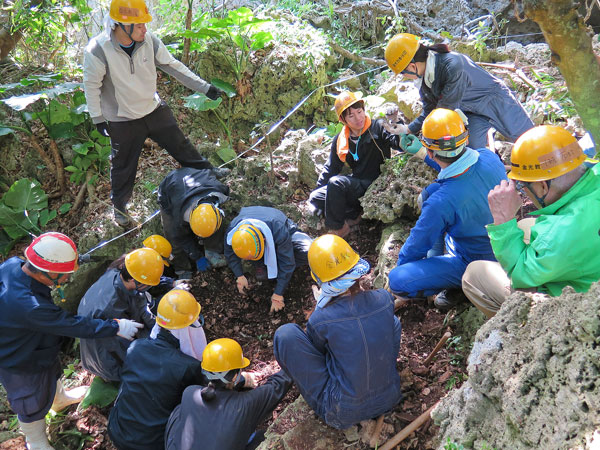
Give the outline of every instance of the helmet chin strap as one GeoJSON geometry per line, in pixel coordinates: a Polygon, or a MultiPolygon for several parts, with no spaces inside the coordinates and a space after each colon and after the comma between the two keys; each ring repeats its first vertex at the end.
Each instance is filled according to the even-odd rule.
{"type": "Polygon", "coordinates": [[[134,28],[134,24],[129,24],[129,31],[127,30],[126,25],[127,24],[119,23],[120,28],[125,32],[127,36],[131,39],[132,43],[135,42],[137,42],[133,39],[132,35],[134,28]]]}
{"type": "Polygon", "coordinates": [[[62,301],[66,300],[65,299],[64,292],[62,285],[58,281],[64,274],[59,273],[56,278],[53,278],[49,276],[47,272],[42,272],[48,280],[50,280],[55,288],[57,288],[57,291],[62,301]]]}

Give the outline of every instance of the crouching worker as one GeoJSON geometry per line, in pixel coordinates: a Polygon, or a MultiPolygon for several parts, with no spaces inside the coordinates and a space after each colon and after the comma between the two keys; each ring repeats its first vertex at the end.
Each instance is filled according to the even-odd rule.
{"type": "Polygon", "coordinates": [[[237,380],[245,377],[239,372],[251,362],[243,356],[241,346],[232,339],[223,338],[212,341],[204,350],[202,364],[204,373],[209,382],[208,387],[190,386],[184,392],[181,404],[172,412],[166,431],[166,450],[243,450],[254,449],[263,440],[263,434],[254,430],[269,415],[291,387],[292,381],[282,370],[273,375],[262,385],[252,390],[237,390],[241,388],[252,388],[254,383],[252,378],[246,374],[243,384],[237,380]]]}
{"type": "Polygon", "coordinates": [[[243,207],[238,216],[232,220],[226,234],[226,241],[224,250],[228,265],[236,277],[237,287],[240,294],[247,295],[246,290],[250,287],[242,267],[242,260],[249,260],[254,262],[256,276],[257,280],[276,279],[276,286],[272,295],[270,312],[279,311],[284,307],[284,299],[283,295],[296,267],[308,264],[307,255],[312,239],[300,230],[297,225],[280,211],[274,208],[258,206],[243,207]]]}
{"type": "Polygon", "coordinates": [[[397,266],[389,272],[389,287],[394,294],[408,298],[423,297],[436,295],[435,306],[445,310],[454,306],[454,300],[445,295],[447,289],[460,289],[462,276],[468,264],[475,260],[495,260],[485,226],[493,221],[487,199],[488,192],[496,185],[506,178],[504,165],[494,153],[485,148],[475,150],[467,146],[468,132],[461,117],[456,111],[440,108],[431,112],[424,121],[422,131],[423,141],[428,157],[441,169],[435,184],[425,191],[428,195],[422,205],[422,211],[398,255],[397,266]],[[445,235],[446,253],[435,256],[437,252],[430,252],[445,235]]]}
{"type": "MultiPolygon", "coordinates": [[[[147,294],[148,289],[159,284],[164,267],[163,258],[154,250],[147,247],[133,251],[113,263],[100,279],[93,284],[84,295],[78,307],[78,315],[99,319],[116,318],[128,318],[141,323],[145,326],[136,334],[138,338],[147,338],[155,323],[154,315],[150,312],[147,294]]],[[[115,336],[98,339],[81,339],[80,344],[81,361],[85,369],[107,381],[120,381],[122,367],[131,341],[115,336]]]]}
{"type": "Polygon", "coordinates": [[[223,240],[224,230],[221,226],[223,217],[223,213],[219,206],[229,199],[229,187],[218,181],[212,169],[197,169],[185,167],[170,172],[160,184],[158,192],[158,201],[160,205],[162,225],[165,236],[173,244],[173,267],[180,278],[191,278],[192,269],[201,271],[205,271],[210,267],[224,267],[226,263],[223,254],[223,240]],[[199,242],[199,237],[202,241],[202,246],[199,242]],[[194,267],[190,267],[193,261],[194,267]]]}
{"type": "Polygon", "coordinates": [[[463,290],[471,302],[488,317],[493,317],[513,290],[527,290],[559,297],[564,287],[571,285],[576,292],[587,292],[592,284],[600,279],[600,207],[600,164],[588,169],[585,163],[586,157],[576,140],[568,131],[557,126],[545,125],[530,129],[517,140],[511,154],[512,171],[508,174],[509,182],[503,181],[489,193],[488,199],[494,222],[486,227],[497,261],[475,261],[469,264],[462,280],[463,290]],[[538,209],[530,214],[536,217],[517,221],[516,216],[522,204],[518,191],[527,196],[538,209]]]}
{"type": "Polygon", "coordinates": [[[0,381],[6,390],[9,403],[16,414],[26,439],[27,447],[32,450],[52,450],[46,434],[45,416],[52,407],[55,412],[80,401],[85,393],[85,388],[65,392],[59,380],[62,373],[58,356],[63,336],[85,338],[101,338],[119,336],[130,341],[142,325],[130,320],[103,320],[72,315],[54,304],[51,295],[51,288],[57,288],[62,296],[62,286],[77,269],[78,255],[74,242],[62,233],[48,232],[37,237],[25,250],[25,259],[12,257],[0,265],[0,381]]]}
{"type": "Polygon", "coordinates": [[[129,348],[121,375],[122,381],[117,399],[109,416],[108,433],[118,450],[164,450],[164,432],[169,416],[176,405],[180,403],[182,393],[188,385],[203,383],[200,359],[206,340],[202,326],[204,321],[200,314],[201,306],[190,293],[184,290],[175,289],[164,295],[158,306],[156,322],[160,328],[155,339],[138,339],[129,348]],[[186,342],[185,348],[181,342],[186,342]]]}
{"type": "Polygon", "coordinates": [[[363,259],[341,238],[335,235],[325,235],[316,239],[311,246],[308,257],[313,277],[320,285],[321,290],[315,310],[310,317],[305,331],[295,324],[285,324],[276,331],[273,345],[275,357],[280,365],[292,378],[309,406],[328,424],[340,430],[362,421],[374,418],[391,409],[401,400],[400,378],[396,369],[396,363],[401,337],[401,324],[394,314],[394,297],[384,289],[364,291],[358,281],[370,271],[369,263],[363,259]]]}
{"type": "Polygon", "coordinates": [[[334,107],[340,122],[344,124],[342,131],[333,139],[329,158],[317,182],[317,188],[310,195],[308,202],[317,214],[325,214],[325,223],[332,233],[345,237],[350,231],[350,226],[358,222],[361,212],[360,199],[374,180],[380,175],[380,165],[391,156],[391,147],[399,148],[399,137],[386,131],[381,120],[373,121],[366,115],[361,92],[354,93],[345,91],[337,96],[334,107]],[[339,175],[346,162],[352,170],[351,176],[339,175]]]}

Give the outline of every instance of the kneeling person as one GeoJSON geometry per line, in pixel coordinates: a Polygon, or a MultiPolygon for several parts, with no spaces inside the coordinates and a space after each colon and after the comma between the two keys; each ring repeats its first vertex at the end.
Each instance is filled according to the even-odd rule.
{"type": "Polygon", "coordinates": [[[401,337],[401,322],[395,317],[393,296],[384,289],[363,291],[359,284],[360,278],[369,272],[370,266],[343,239],[333,235],[324,235],[315,240],[309,251],[309,262],[313,276],[321,286],[321,293],[314,311],[310,317],[305,331],[295,324],[285,324],[275,332],[273,350],[278,363],[292,378],[309,406],[328,424],[340,430],[362,421],[374,418],[393,408],[401,399],[400,377],[396,369],[396,363],[401,337]]]}
{"type": "Polygon", "coordinates": [[[237,289],[244,296],[249,285],[242,268],[241,260],[250,260],[255,263],[257,280],[276,279],[276,285],[271,300],[271,312],[281,310],[284,306],[284,300],[283,295],[296,267],[308,264],[307,255],[312,240],[307,234],[303,233],[293,221],[286,217],[284,213],[274,208],[258,206],[243,207],[238,216],[232,220],[226,234],[226,239],[224,252],[227,262],[237,279],[237,289]]]}

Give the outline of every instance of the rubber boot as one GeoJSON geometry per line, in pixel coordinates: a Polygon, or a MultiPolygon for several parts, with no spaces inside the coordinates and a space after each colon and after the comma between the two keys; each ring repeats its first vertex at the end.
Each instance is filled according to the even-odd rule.
{"type": "Polygon", "coordinates": [[[19,421],[22,432],[25,434],[27,447],[28,450],[56,450],[49,443],[46,433],[46,424],[44,419],[42,419],[37,421],[29,423],[24,423],[19,421]]]}
{"type": "Polygon", "coordinates": [[[57,382],[56,392],[51,409],[56,412],[58,412],[73,404],[79,403],[85,396],[90,386],[82,386],[66,391],[63,386],[59,379],[57,382]]]}

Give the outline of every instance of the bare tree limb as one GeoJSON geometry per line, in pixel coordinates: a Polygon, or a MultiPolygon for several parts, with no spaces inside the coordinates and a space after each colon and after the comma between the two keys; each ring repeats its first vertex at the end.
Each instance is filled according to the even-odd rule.
{"type": "Polygon", "coordinates": [[[362,62],[366,64],[374,66],[378,66],[385,65],[385,61],[381,59],[362,57],[351,52],[343,48],[334,42],[329,42],[332,49],[344,57],[349,59],[353,61],[362,62]]]}

